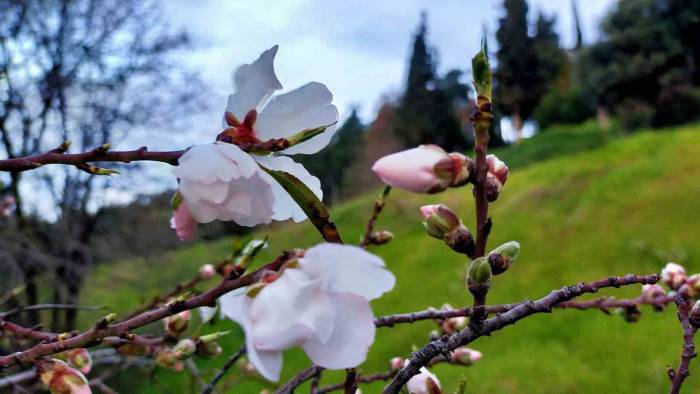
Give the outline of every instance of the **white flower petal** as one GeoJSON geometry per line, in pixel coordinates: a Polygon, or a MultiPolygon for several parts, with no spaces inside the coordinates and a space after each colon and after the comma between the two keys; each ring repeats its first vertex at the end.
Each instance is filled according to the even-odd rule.
{"type": "MultiPolygon", "coordinates": [[[[277,45],[268,50],[264,51],[257,60],[250,64],[245,64],[239,67],[234,73],[232,78],[235,92],[229,96],[226,110],[233,113],[241,122],[250,110],[255,109],[259,111],[275,90],[281,89],[282,85],[277,78],[274,71],[274,58],[278,49],[277,45]]],[[[223,120],[223,128],[227,127],[225,120],[223,120]]]]}
{"type": "Polygon", "coordinates": [[[281,351],[271,351],[258,349],[254,346],[253,335],[252,322],[249,317],[252,298],[242,295],[238,295],[231,293],[227,293],[219,299],[222,314],[238,323],[243,329],[245,333],[247,356],[249,360],[260,374],[270,381],[278,381],[281,372],[283,359],[281,351]]]}
{"type": "Polygon", "coordinates": [[[355,367],[365,360],[369,349],[374,340],[375,330],[372,311],[366,299],[360,296],[348,293],[331,293],[336,312],[333,326],[334,330],[328,339],[324,341],[314,337],[305,342],[302,346],[311,360],[316,364],[329,369],[338,369],[355,367]]]}
{"type": "Polygon", "coordinates": [[[339,115],[336,107],[331,104],[332,95],[325,85],[317,82],[311,82],[287,93],[274,97],[258,116],[255,128],[257,136],[262,140],[289,137],[305,129],[309,129],[332,124],[321,134],[309,140],[285,150],[285,154],[310,154],[315,153],[327,146],[336,131],[336,125],[339,115]]]}
{"type": "Polygon", "coordinates": [[[392,289],[395,284],[395,278],[393,274],[384,268],[384,260],[356,246],[325,243],[313,247],[307,250],[304,257],[300,261],[300,269],[312,277],[322,278],[323,286],[330,291],[354,293],[371,300],[379,297],[384,293],[392,289]]]}
{"type": "Polygon", "coordinates": [[[201,323],[205,324],[212,320],[216,315],[217,309],[218,311],[218,306],[216,307],[210,307],[205,306],[198,308],[201,320],[201,323]]]}
{"type": "MultiPolygon", "coordinates": [[[[256,161],[269,169],[288,172],[296,177],[301,181],[321,200],[323,196],[320,180],[308,172],[303,165],[295,162],[290,158],[285,156],[254,156],[256,161]]],[[[276,182],[273,178],[265,173],[266,177],[272,186],[272,190],[275,199],[273,220],[282,221],[292,218],[296,222],[304,221],[308,217],[305,213],[280,184],[276,182]]]]}
{"type": "Polygon", "coordinates": [[[255,343],[258,348],[268,350],[282,350],[298,345],[313,335],[327,339],[332,331],[334,308],[328,295],[322,291],[318,280],[313,280],[300,270],[296,269],[287,269],[279,278],[261,290],[252,303],[251,312],[251,318],[253,323],[255,343]]]}

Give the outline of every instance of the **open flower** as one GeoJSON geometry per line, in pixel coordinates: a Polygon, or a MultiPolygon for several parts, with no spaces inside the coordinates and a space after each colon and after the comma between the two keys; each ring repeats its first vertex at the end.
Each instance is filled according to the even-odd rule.
{"type": "MultiPolygon", "coordinates": [[[[233,221],[242,226],[253,226],[272,221],[274,198],[272,194],[272,187],[250,155],[233,144],[218,142],[214,144],[192,146],[180,159],[178,166],[172,171],[181,180],[179,189],[183,200],[179,207],[185,205],[194,220],[200,223],[207,223],[214,220],[233,221]]],[[[176,210],[175,222],[177,226],[178,213],[176,210]]]]}
{"type": "MultiPolygon", "coordinates": [[[[269,169],[287,172],[300,180],[321,200],[322,194],[320,181],[312,175],[300,164],[281,154],[313,154],[328,145],[336,130],[338,111],[331,103],[332,95],[325,85],[317,82],[311,82],[287,93],[272,97],[273,92],[282,88],[274,70],[274,60],[278,47],[274,46],[260,55],[254,63],[241,65],[233,74],[234,93],[229,96],[223,123],[225,129],[217,143],[191,147],[181,158],[173,173],[180,179],[180,191],[193,220],[200,223],[206,223],[214,220],[233,221],[240,225],[249,227],[269,223],[274,219],[282,221],[290,218],[297,222],[305,220],[306,214],[284,189],[268,174],[259,168],[258,163],[269,169]],[[273,155],[268,152],[247,153],[240,148],[272,140],[283,140],[289,147],[273,155]],[[324,127],[325,131],[310,138],[291,141],[303,131],[324,127]]],[[[191,238],[195,228],[187,218],[184,211],[175,213],[172,223],[181,239],[191,238]]]]}
{"type": "Polygon", "coordinates": [[[385,156],[376,161],[371,169],[386,184],[416,193],[436,193],[444,190],[451,186],[459,186],[466,183],[470,175],[471,160],[458,153],[449,154],[437,145],[420,145],[420,146],[385,156]]]}
{"type": "Polygon", "coordinates": [[[282,367],[282,351],[295,346],[301,346],[316,365],[331,369],[338,369],[355,367],[365,360],[367,352],[374,339],[375,329],[372,311],[368,301],[377,298],[394,287],[395,277],[384,268],[384,262],[378,257],[357,247],[334,244],[321,244],[307,250],[304,256],[297,261],[289,263],[277,278],[268,284],[255,284],[263,287],[257,291],[248,290],[245,294],[226,294],[220,300],[222,313],[240,324],[246,333],[246,344],[249,360],[265,378],[277,381],[282,367]]]}

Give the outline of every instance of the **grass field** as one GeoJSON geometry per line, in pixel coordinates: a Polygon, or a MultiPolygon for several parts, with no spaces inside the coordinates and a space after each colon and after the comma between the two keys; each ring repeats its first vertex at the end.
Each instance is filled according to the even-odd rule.
{"type": "MultiPolygon", "coordinates": [[[[523,248],[518,262],[505,274],[495,278],[488,303],[514,302],[526,298],[538,298],[563,285],[629,273],[656,273],[669,259],[685,265],[691,273],[700,270],[700,125],[656,132],[571,148],[565,157],[543,152],[536,161],[520,159],[517,151],[503,153],[504,158],[523,162],[511,174],[502,196],[490,209],[494,223],[490,247],[509,240],[519,240],[523,248]]],[[[434,368],[448,394],[463,377],[470,393],[591,393],[655,393],[667,391],[666,364],[676,365],[680,351],[680,329],[673,310],[657,313],[645,308],[640,322],[634,324],[594,311],[558,310],[551,314],[534,316],[471,344],[485,354],[482,360],[472,367],[440,366],[434,368]]],[[[431,196],[419,196],[394,190],[377,227],[396,233],[394,242],[373,250],[384,258],[398,280],[395,290],[372,304],[376,315],[419,310],[448,303],[458,307],[472,302],[464,284],[465,259],[443,247],[440,242],[424,235],[417,207],[426,203],[445,202],[461,214],[467,224],[473,224],[473,201],[467,188],[431,196]]],[[[181,280],[190,278],[200,264],[217,261],[229,252],[230,239],[199,244],[147,260],[137,259],[97,267],[84,287],[83,304],[104,304],[118,312],[125,312],[181,280]]],[[[377,339],[366,362],[360,368],[362,372],[384,371],[390,356],[407,356],[414,347],[426,343],[432,322],[378,329],[377,339]]],[[[131,371],[114,384],[115,390],[133,393],[164,392],[188,392],[191,383],[188,375],[158,370],[152,380],[140,379],[144,372],[131,371]]],[[[308,223],[300,225],[286,225],[258,232],[269,236],[271,247],[257,260],[262,263],[284,248],[314,245],[321,240],[308,223]]],[[[369,195],[331,209],[346,243],[358,240],[370,211],[374,195],[369,195]]],[[[240,370],[229,373],[227,392],[256,393],[266,385],[258,379],[240,379],[240,370]]],[[[241,333],[232,322],[223,321],[213,327],[193,328],[204,333],[222,329],[234,329],[222,344],[229,354],[241,345],[241,333]]],[[[286,353],[283,380],[310,364],[302,352],[293,350],[286,353]]],[[[211,360],[197,360],[207,380],[225,360],[224,356],[211,360]]],[[[686,383],[688,392],[700,391],[700,362],[686,383]]],[[[640,286],[601,292],[621,296],[637,296],[640,286]]],[[[341,373],[325,373],[323,383],[334,383],[343,378],[341,373]]],[[[365,393],[381,392],[382,383],[362,388],[365,393]]]]}

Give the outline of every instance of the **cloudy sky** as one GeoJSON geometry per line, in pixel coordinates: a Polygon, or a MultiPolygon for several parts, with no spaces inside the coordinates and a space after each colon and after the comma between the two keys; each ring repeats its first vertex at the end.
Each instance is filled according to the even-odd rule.
{"type": "MultiPolygon", "coordinates": [[[[490,48],[497,48],[493,34],[502,11],[502,0],[373,0],[342,1],[332,0],[297,0],[279,1],[176,0],[165,2],[167,19],[175,26],[186,28],[192,35],[196,49],[186,60],[189,66],[200,72],[204,80],[211,88],[212,102],[222,104],[203,113],[204,121],[218,124],[227,94],[231,91],[230,74],[237,65],[254,60],[261,51],[277,44],[281,45],[276,62],[277,73],[286,91],[313,80],[325,83],[333,93],[342,118],[354,104],[359,106],[363,120],[371,121],[383,94],[399,93],[404,82],[410,47],[422,10],[428,13],[429,42],[437,50],[440,72],[453,68],[467,69],[471,56],[477,51],[484,24],[490,32],[490,48]]],[[[564,45],[571,45],[574,40],[571,6],[571,0],[529,0],[531,19],[540,11],[557,16],[558,26],[564,45]]],[[[578,0],[585,41],[595,40],[599,20],[614,0],[578,0]]]]}

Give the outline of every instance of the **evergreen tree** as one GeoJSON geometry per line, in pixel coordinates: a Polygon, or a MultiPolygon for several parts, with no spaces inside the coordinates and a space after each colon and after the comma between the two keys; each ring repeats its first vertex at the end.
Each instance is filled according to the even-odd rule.
{"type": "Polygon", "coordinates": [[[520,138],[523,122],[531,116],[532,112],[538,101],[537,95],[532,93],[538,86],[537,63],[537,56],[532,38],[528,34],[528,6],[526,0],[504,0],[505,15],[499,21],[499,25],[496,35],[499,46],[496,56],[498,66],[494,74],[495,83],[494,92],[496,110],[507,116],[511,117],[516,133],[516,139],[520,138]]]}
{"type": "Polygon", "coordinates": [[[314,175],[320,179],[325,202],[330,203],[342,193],[342,189],[346,181],[347,171],[357,156],[361,143],[362,133],[366,130],[357,114],[357,109],[353,108],[349,117],[337,131],[328,147],[314,155],[301,155],[295,158],[301,163],[314,175]]]}
{"type": "Polygon", "coordinates": [[[575,43],[574,49],[577,50],[583,47],[583,36],[581,26],[580,17],[576,0],[572,0],[571,5],[572,3],[572,13],[574,21],[575,31],[576,42],[575,43]]]}
{"type": "MultiPolygon", "coordinates": [[[[444,83],[437,77],[432,52],[426,41],[427,32],[426,15],[423,13],[419,27],[414,39],[413,50],[410,61],[406,88],[397,111],[397,119],[395,131],[406,147],[429,143],[437,144],[448,150],[462,150],[469,147],[469,141],[461,130],[458,120],[455,115],[453,99],[458,98],[454,91],[449,92],[444,89],[444,83]]],[[[450,89],[458,87],[453,84],[450,89]]]]}

